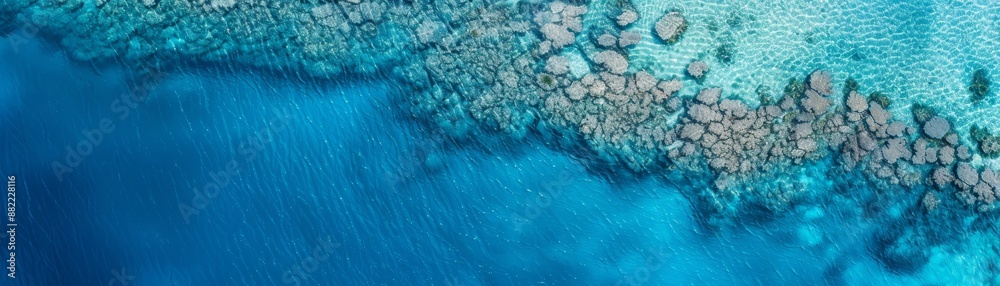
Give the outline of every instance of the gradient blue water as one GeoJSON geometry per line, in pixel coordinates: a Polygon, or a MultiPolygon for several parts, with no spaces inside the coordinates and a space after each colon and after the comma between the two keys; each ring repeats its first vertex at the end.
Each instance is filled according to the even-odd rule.
{"type": "MultiPolygon", "coordinates": [[[[3,45],[0,51],[2,130],[0,171],[19,177],[19,276],[16,285],[120,285],[117,275],[135,276],[128,285],[293,285],[282,276],[313,256],[319,240],[326,239],[337,245],[301,285],[616,285],[634,285],[915,284],[934,280],[890,273],[872,259],[867,246],[871,228],[853,209],[804,205],[785,217],[718,231],[701,229],[688,201],[669,184],[655,178],[607,180],[607,174],[595,175],[566,154],[526,143],[476,147],[439,140],[409,117],[399,99],[405,95],[388,80],[350,79],[323,84],[305,83],[247,71],[219,72],[207,67],[173,73],[124,119],[110,107],[132,79],[118,67],[97,68],[68,62],[59,50],[36,44],[16,52],[3,45]],[[60,181],[50,165],[66,156],[64,147],[85,139],[81,131],[95,128],[107,117],[116,125],[73,172],[60,181]],[[186,218],[179,208],[231,161],[240,163],[239,172],[199,213],[186,218]],[[241,151],[241,143],[269,133],[271,139],[250,157],[241,151]],[[276,111],[290,114],[282,128],[269,128],[276,111]]],[[[824,197],[843,185],[813,177],[818,173],[805,173],[799,182],[824,197]]]]}

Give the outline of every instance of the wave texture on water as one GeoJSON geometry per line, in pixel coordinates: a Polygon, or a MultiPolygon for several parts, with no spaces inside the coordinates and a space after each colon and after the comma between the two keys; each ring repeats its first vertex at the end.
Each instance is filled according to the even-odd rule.
{"type": "MultiPolygon", "coordinates": [[[[852,1],[784,2],[616,1],[596,3],[451,1],[416,2],[364,1],[266,3],[235,1],[20,1],[0,8],[0,19],[20,26],[4,30],[12,47],[6,53],[26,55],[36,35],[57,41],[70,58],[110,74],[89,78],[94,94],[122,93],[121,81],[166,74],[141,107],[111,103],[111,111],[150,109],[133,124],[122,117],[119,127],[140,133],[113,140],[117,154],[146,154],[154,167],[167,157],[198,153],[201,159],[170,167],[157,181],[174,188],[209,189],[183,178],[192,176],[221,186],[218,173],[300,174],[298,183],[242,178],[231,187],[253,197],[237,199],[242,207],[208,216],[214,222],[281,221],[297,234],[278,227],[195,231],[206,238],[239,231],[282,232],[295,237],[231,238],[241,255],[252,252],[244,246],[283,242],[264,259],[287,265],[303,257],[278,257],[310,244],[319,233],[339,233],[321,245],[348,245],[343,257],[376,257],[381,264],[349,265],[373,273],[403,268],[404,277],[359,278],[343,273],[321,277],[364,284],[475,280],[480,284],[647,282],[654,279],[637,273],[677,264],[678,282],[737,282],[704,274],[765,257],[779,259],[756,270],[759,281],[811,282],[809,278],[786,278],[784,262],[816,255],[823,281],[856,284],[872,278],[901,283],[997,284],[996,216],[1000,184],[991,159],[1000,153],[993,99],[972,100],[973,72],[998,65],[996,7],[973,1],[852,1]],[[755,239],[775,250],[784,242],[807,249],[781,258],[752,251],[723,262],[699,261],[724,254],[712,247],[734,248],[755,239]],[[597,189],[591,194],[559,190],[524,171],[537,169],[540,175],[561,170],[597,189]],[[679,230],[628,230],[662,222],[642,218],[662,211],[691,220],[667,225],[710,233],[696,238],[679,230]],[[512,157],[513,161],[480,159],[497,172],[449,168],[476,157],[470,149],[512,157]],[[608,244],[634,245],[676,239],[678,246],[651,252],[608,244]],[[601,218],[535,223],[541,212],[573,217],[577,212],[601,218]],[[332,184],[342,192],[297,194],[287,191],[332,184]],[[416,274],[448,258],[461,269],[416,274]],[[439,229],[418,216],[456,219],[439,229]],[[275,114],[289,114],[287,131],[267,118],[275,114]],[[403,265],[389,257],[399,252],[420,265],[403,265]],[[194,122],[218,127],[216,133],[195,132],[194,122]],[[501,178],[511,174],[524,180],[486,182],[473,177],[501,178]],[[262,153],[273,137],[293,140],[262,153]],[[338,200],[328,211],[297,211],[338,200]],[[462,191],[481,184],[495,187],[469,195],[462,191]],[[222,148],[199,141],[235,145],[236,156],[222,148]],[[213,113],[220,111],[257,118],[257,122],[213,113]],[[520,263],[555,270],[513,270],[520,263]],[[235,162],[211,170],[203,161],[235,162]],[[252,198],[272,198],[283,212],[252,198]],[[383,245],[349,245],[366,237],[383,245]],[[556,168],[538,166],[533,160],[559,162],[556,168]],[[120,71],[106,66],[114,61],[133,68],[120,71]],[[692,210],[688,213],[665,209],[656,203],[692,210]],[[371,98],[326,97],[338,92],[371,98]],[[232,64],[269,71],[263,76],[232,64]],[[408,157],[419,152],[417,163],[390,157],[408,157]],[[289,158],[301,158],[312,165],[291,164],[289,158]],[[270,189],[285,190],[279,195],[261,193],[270,189]],[[425,138],[419,143],[405,143],[406,138],[425,138]],[[534,191],[521,194],[506,185],[534,191]],[[363,193],[388,188],[395,193],[363,193]],[[420,126],[404,124],[411,116],[420,126]]],[[[52,176],[35,182],[83,180],[82,200],[98,190],[147,186],[136,180],[121,188],[90,180],[57,151],[28,155],[55,163],[31,167],[52,176]]],[[[95,117],[23,75],[4,75],[14,82],[3,105],[54,115],[58,107],[41,108],[23,94],[43,93],[83,118],[95,117]]],[[[180,217],[154,221],[167,225],[196,222],[203,210],[197,193],[158,194],[139,206],[173,213],[153,201],[180,201],[180,217]]],[[[119,243],[140,247],[134,241],[157,241],[163,249],[187,236],[178,233],[165,238],[135,225],[119,243]]],[[[44,221],[98,237],[104,236],[69,225],[89,212],[81,207],[44,221]]],[[[44,139],[29,129],[54,131],[50,122],[16,120],[20,138],[44,139]]],[[[107,245],[101,260],[131,265],[135,256],[107,245]]],[[[207,269],[246,274],[245,269],[277,267],[269,262],[239,260],[246,264],[207,269]]],[[[42,195],[34,213],[69,203],[55,193],[42,195]]],[[[238,278],[188,276],[192,283],[239,284],[238,278]]],[[[98,278],[67,265],[49,261],[72,277],[98,278]]],[[[107,201],[147,200],[125,193],[112,195],[107,201]]],[[[270,275],[254,274],[243,281],[279,281],[270,275]]],[[[58,252],[39,243],[36,257],[58,252]]],[[[106,159],[117,170],[136,164],[106,159]]],[[[124,223],[110,218],[98,230],[124,223]]],[[[26,168],[5,162],[5,169],[22,171],[26,168]]],[[[10,141],[29,154],[25,141],[10,141]]],[[[148,267],[177,267],[150,261],[148,267]]],[[[75,126],[55,129],[78,134],[75,126]]],[[[65,150],[52,142],[44,150],[65,150]]],[[[44,71],[70,78],[65,71],[44,71]]]]}

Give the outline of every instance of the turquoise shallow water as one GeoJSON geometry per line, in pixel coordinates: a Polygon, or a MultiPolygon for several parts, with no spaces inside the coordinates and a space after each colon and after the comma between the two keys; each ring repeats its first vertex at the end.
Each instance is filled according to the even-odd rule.
{"type": "MultiPolygon", "coordinates": [[[[762,84],[777,94],[789,80],[818,68],[834,71],[834,82],[840,84],[849,77],[856,79],[865,92],[882,91],[896,102],[891,109],[898,115],[909,115],[909,104],[916,102],[937,108],[942,114],[954,119],[957,130],[966,130],[975,123],[999,129],[995,101],[976,104],[970,103],[967,89],[973,69],[1000,66],[1000,53],[996,48],[1000,43],[1000,9],[990,1],[740,1],[736,2],[672,1],[638,1],[633,4],[642,16],[631,30],[642,32],[668,10],[682,10],[692,20],[684,41],[665,48],[648,35],[643,42],[629,50],[640,67],[649,66],[658,74],[665,77],[681,75],[692,57],[710,62],[712,71],[705,84],[725,87],[733,95],[750,102],[759,100],[755,91],[762,84]],[[722,44],[731,44],[734,60],[729,64],[722,64],[715,56],[715,49],[722,44]]],[[[913,120],[906,116],[896,116],[904,120],[913,120]]]]}
{"type": "MultiPolygon", "coordinates": [[[[4,131],[0,172],[19,176],[19,279],[3,279],[0,285],[740,285],[996,285],[1000,274],[995,211],[977,213],[954,202],[950,194],[935,212],[925,211],[919,197],[932,191],[929,182],[908,188],[881,188],[860,170],[841,170],[835,155],[782,167],[764,179],[729,191],[749,197],[737,204],[708,197],[715,173],[641,172],[595,160],[593,149],[552,144],[561,140],[533,133],[517,140],[489,128],[473,129],[472,136],[452,138],[442,126],[461,126],[462,118],[443,124],[414,113],[411,106],[423,91],[398,78],[398,71],[357,72],[317,78],[295,71],[260,68],[287,64],[281,56],[258,58],[251,68],[234,55],[231,62],[180,62],[155,83],[148,98],[123,112],[119,97],[143,79],[135,63],[72,61],[72,45],[37,36],[18,48],[0,44],[0,126],[4,131]],[[53,163],[66,161],[66,147],[81,142],[106,119],[115,125],[68,174],[53,170],[53,163]],[[221,186],[217,195],[204,198],[211,182],[221,186]],[[717,209],[733,210],[734,217],[719,218],[717,209]]],[[[641,18],[628,29],[645,34],[644,42],[625,50],[633,69],[647,68],[660,79],[679,77],[692,58],[706,60],[712,69],[702,85],[688,78],[680,95],[688,99],[705,86],[724,86],[724,95],[756,104],[758,85],[768,86],[776,97],[790,77],[800,78],[816,69],[831,70],[838,94],[846,77],[857,79],[865,92],[881,90],[891,97],[897,117],[907,122],[911,102],[930,104],[962,130],[975,123],[996,128],[995,99],[971,104],[966,89],[972,69],[996,67],[1000,11],[988,2],[804,1],[774,2],[634,1],[641,18]],[[653,40],[647,28],[671,8],[682,11],[691,24],[680,42],[669,46],[653,40]],[[714,55],[719,44],[730,44],[734,61],[722,64],[714,55]]],[[[443,91],[436,112],[472,115],[465,97],[443,91]]],[[[615,9],[610,3],[592,3],[583,20],[589,30],[615,9]]]]}

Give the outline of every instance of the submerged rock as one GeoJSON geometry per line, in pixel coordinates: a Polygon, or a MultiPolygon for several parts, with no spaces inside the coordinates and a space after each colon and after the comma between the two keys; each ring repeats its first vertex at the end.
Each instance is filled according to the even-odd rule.
{"type": "Polygon", "coordinates": [[[832,89],[831,76],[829,72],[820,70],[816,70],[809,77],[809,87],[817,92],[822,95],[827,96],[832,94],[832,89]]]}
{"type": "Polygon", "coordinates": [[[603,34],[597,38],[597,44],[600,46],[607,48],[615,47],[618,40],[615,36],[609,33],[604,33],[606,34],[603,34]]]}
{"type": "Polygon", "coordinates": [[[652,90],[658,84],[658,80],[654,76],[643,70],[635,73],[635,77],[634,77],[636,89],[640,92],[648,92],[652,90]]]}
{"type": "Polygon", "coordinates": [[[549,23],[542,26],[540,30],[544,37],[544,38],[552,43],[552,47],[558,49],[571,44],[575,42],[575,34],[566,27],[552,23],[549,23]]]}
{"type": "Polygon", "coordinates": [[[422,43],[428,43],[437,42],[447,34],[447,30],[443,23],[438,21],[430,20],[425,20],[417,29],[417,34],[418,40],[422,43]]]}
{"type": "Polygon", "coordinates": [[[925,192],[925,193],[921,200],[922,206],[928,211],[932,211],[936,209],[941,202],[933,192],[925,192]]]}
{"type": "Polygon", "coordinates": [[[955,149],[950,146],[944,146],[939,149],[938,160],[941,165],[949,165],[954,162],[955,158],[955,149]]]}
{"type": "Polygon", "coordinates": [[[703,79],[706,73],[708,72],[709,68],[708,64],[702,61],[694,61],[688,65],[686,70],[688,74],[694,78],[699,80],[703,79]]]}
{"type": "Polygon", "coordinates": [[[705,104],[714,104],[718,102],[721,96],[722,88],[707,88],[701,90],[697,96],[696,99],[701,102],[705,104]]]}
{"type": "Polygon", "coordinates": [[[658,37],[666,43],[673,43],[677,42],[687,27],[686,19],[678,12],[672,11],[660,18],[655,25],[654,29],[658,37]]]}
{"type": "Polygon", "coordinates": [[[642,34],[631,32],[625,32],[620,33],[619,44],[619,48],[625,48],[639,43],[642,38],[642,34]]]}
{"type": "Polygon", "coordinates": [[[960,160],[967,160],[971,158],[971,154],[969,149],[968,147],[963,145],[956,148],[956,154],[960,160]]]}
{"type": "Polygon", "coordinates": [[[912,155],[909,149],[907,148],[905,139],[900,138],[895,138],[887,141],[887,143],[882,149],[882,153],[884,158],[888,163],[893,164],[897,162],[897,160],[908,160],[911,155],[912,155]]]}
{"type": "Polygon", "coordinates": [[[689,107],[688,113],[691,117],[691,118],[700,123],[704,123],[706,124],[715,121],[721,121],[722,117],[722,114],[710,107],[705,105],[700,104],[696,104],[689,107]]]}
{"type": "Polygon", "coordinates": [[[608,50],[599,53],[595,56],[594,61],[596,63],[601,64],[611,73],[619,75],[624,74],[628,70],[629,64],[628,60],[622,55],[617,52],[608,50]]]}
{"type": "Polygon", "coordinates": [[[954,177],[951,172],[945,167],[939,167],[934,169],[932,177],[934,183],[939,187],[943,187],[951,184],[954,179],[954,177]]]}
{"type": "Polygon", "coordinates": [[[868,107],[868,103],[867,99],[862,96],[855,91],[851,91],[847,98],[846,104],[852,111],[857,112],[862,112],[867,111],[868,107]]]}
{"type": "Polygon", "coordinates": [[[933,139],[942,139],[950,130],[950,123],[945,119],[941,117],[934,116],[925,123],[923,127],[924,134],[933,139]]]}
{"type": "Polygon", "coordinates": [[[573,100],[580,100],[584,98],[587,94],[587,90],[585,86],[579,81],[575,81],[566,89],[566,93],[569,98],[573,100]]]}
{"type": "Polygon", "coordinates": [[[552,56],[547,59],[545,69],[546,71],[555,75],[561,75],[565,74],[569,72],[569,61],[566,57],[560,56],[552,56]]]}
{"type": "Polygon", "coordinates": [[[981,172],[980,176],[982,181],[996,188],[1000,188],[1000,174],[997,173],[991,169],[986,169],[981,172]]]}
{"type": "Polygon", "coordinates": [[[955,133],[948,133],[944,138],[946,143],[953,146],[958,144],[958,135],[955,133]]]}
{"type": "Polygon", "coordinates": [[[806,111],[810,112],[815,115],[820,115],[826,112],[829,107],[830,107],[832,102],[828,99],[822,96],[818,93],[811,90],[806,92],[806,97],[802,101],[803,107],[805,107],[806,111]]]}
{"type": "Polygon", "coordinates": [[[617,22],[616,22],[618,26],[624,27],[634,22],[638,19],[639,15],[635,11],[631,10],[625,10],[616,18],[617,22]]]}
{"type": "Polygon", "coordinates": [[[705,132],[705,126],[698,124],[686,124],[681,130],[681,138],[689,139],[693,141],[698,141],[705,132]]]}
{"type": "Polygon", "coordinates": [[[973,193],[975,196],[976,200],[984,204],[992,204],[996,199],[997,195],[991,187],[984,183],[978,183],[973,189],[973,193]]]}
{"type": "Polygon", "coordinates": [[[973,167],[967,163],[959,163],[956,168],[957,177],[964,183],[970,186],[976,185],[979,181],[979,175],[973,167]]]}

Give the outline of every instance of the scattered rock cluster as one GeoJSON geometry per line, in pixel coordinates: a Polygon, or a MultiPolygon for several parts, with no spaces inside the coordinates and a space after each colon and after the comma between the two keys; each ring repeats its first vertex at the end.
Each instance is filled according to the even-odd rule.
{"type": "MultiPolygon", "coordinates": [[[[788,87],[791,91],[776,103],[750,108],[736,100],[720,99],[721,88],[705,88],[692,100],[686,101],[686,112],[676,126],[677,139],[685,143],[667,155],[676,163],[695,170],[705,164],[717,177],[715,184],[717,196],[731,196],[734,191],[725,189],[749,179],[766,179],[757,176],[769,173],[769,168],[801,163],[805,159],[813,159],[836,153],[845,172],[859,168],[873,180],[890,187],[912,188],[924,182],[943,193],[953,193],[965,204],[983,211],[993,210],[1000,191],[995,185],[995,171],[975,169],[970,163],[975,151],[961,144],[947,119],[934,115],[926,119],[919,129],[894,119],[892,114],[876,100],[863,97],[855,91],[849,91],[842,107],[834,108],[832,84],[828,72],[816,71],[811,74],[803,87],[788,87]]],[[[925,199],[927,206],[936,206],[938,198],[925,199]]],[[[743,196],[765,195],[747,193],[743,196]]]]}
{"type": "Polygon", "coordinates": [[[576,34],[583,30],[583,25],[580,16],[587,12],[586,6],[579,6],[567,5],[561,2],[555,2],[549,5],[549,10],[543,10],[535,14],[534,22],[540,26],[539,31],[543,36],[545,41],[541,42],[539,50],[540,54],[545,54],[554,49],[557,51],[563,47],[574,43],[576,34]]]}
{"type": "MultiPolygon", "coordinates": [[[[574,138],[581,137],[598,158],[611,162],[619,162],[636,171],[650,171],[664,160],[661,155],[671,146],[665,142],[673,142],[674,133],[671,128],[677,112],[681,107],[681,99],[675,94],[685,86],[680,79],[658,79],[645,70],[631,71],[626,48],[641,41],[643,35],[635,32],[620,30],[630,25],[639,17],[633,10],[625,10],[615,18],[614,28],[603,31],[593,44],[596,50],[574,48],[571,52],[584,52],[583,58],[589,59],[589,72],[577,77],[565,72],[570,64],[565,56],[547,51],[544,43],[535,51],[546,64],[540,71],[542,77],[550,79],[551,85],[541,83],[545,100],[540,111],[552,127],[564,137],[574,138]]],[[[549,37],[540,28],[539,32],[544,40],[550,41],[549,37]]],[[[566,42],[577,42],[581,37],[575,38],[566,42]]]]}

